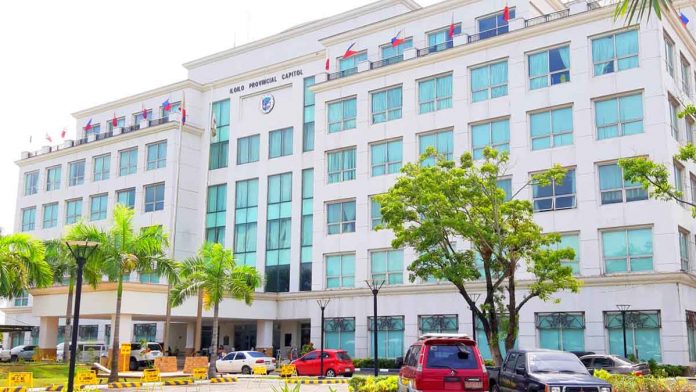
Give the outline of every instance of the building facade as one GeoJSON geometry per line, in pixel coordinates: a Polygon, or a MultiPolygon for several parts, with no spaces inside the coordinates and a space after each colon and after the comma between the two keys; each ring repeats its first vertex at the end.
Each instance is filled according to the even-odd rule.
{"type": "MultiPolygon", "coordinates": [[[[696,364],[696,307],[695,226],[690,209],[677,203],[649,200],[645,190],[623,180],[617,159],[644,155],[669,165],[674,182],[689,200],[696,200],[696,166],[672,159],[679,147],[693,139],[693,121],[675,114],[693,101],[696,57],[693,25],[682,26],[675,11],[634,26],[613,19],[613,7],[603,2],[542,0],[448,0],[424,8],[409,0],[384,0],[285,31],[280,34],[184,64],[190,76],[184,81],[74,113],[82,139],[22,154],[15,229],[46,239],[59,237],[68,225],[80,219],[108,226],[113,206],[119,202],[135,207],[137,226],[162,225],[171,235],[171,256],[179,260],[194,254],[204,240],[221,242],[234,250],[236,262],[254,266],[264,275],[264,284],[251,308],[230,299],[221,304],[220,344],[238,349],[273,347],[283,353],[310,341],[320,341],[319,298],[332,298],[326,310],[325,336],[327,347],[347,349],[355,358],[372,355],[371,294],[363,281],[382,278],[387,283],[379,295],[379,354],[388,357],[398,357],[420,333],[431,331],[471,333],[480,327],[449,282],[409,281],[407,266],[415,257],[413,249],[392,249],[390,232],[373,230],[382,217],[371,197],[388,190],[405,162],[414,162],[428,146],[453,159],[468,151],[480,158],[485,145],[510,152],[511,166],[499,184],[506,190],[523,188],[532,174],[559,164],[569,169],[563,184],[522,189],[516,197],[533,201],[536,221],[548,232],[561,232],[563,245],[576,249],[576,259],[567,261],[584,284],[579,294],[557,293],[558,302],[529,301],[521,316],[518,346],[623,354],[622,317],[616,305],[631,305],[626,316],[629,353],[641,359],[678,364],[696,364]]],[[[35,341],[48,356],[58,340],[66,305],[66,287],[57,285],[8,302],[6,322],[36,325],[34,332],[5,337],[15,343],[35,341]]],[[[124,290],[121,340],[162,340],[167,286],[159,277],[132,275],[124,290]]],[[[96,289],[85,288],[82,309],[84,339],[109,341],[115,303],[115,284],[105,282],[96,289]]],[[[194,349],[195,298],[172,310],[172,328],[166,347],[182,352],[194,349]]],[[[211,313],[204,310],[203,347],[210,343],[211,313]]],[[[693,20],[696,10],[685,0],[673,5],[693,20]]],[[[529,277],[522,267],[520,289],[524,292],[529,277]]],[[[484,284],[472,281],[471,290],[482,292],[484,284]]],[[[489,343],[477,333],[485,356],[489,343]]]]}

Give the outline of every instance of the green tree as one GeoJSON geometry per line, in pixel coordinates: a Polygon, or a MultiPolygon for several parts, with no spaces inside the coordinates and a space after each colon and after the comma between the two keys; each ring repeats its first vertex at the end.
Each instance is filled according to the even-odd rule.
{"type": "Polygon", "coordinates": [[[52,274],[50,266],[45,260],[45,247],[42,242],[25,233],[18,233],[6,235],[0,235],[0,297],[12,297],[19,296],[30,287],[46,287],[52,283],[52,274]]]}
{"type": "MultiPolygon", "coordinates": [[[[64,284],[67,277],[68,293],[65,323],[63,361],[67,363],[70,356],[69,343],[71,340],[72,331],[71,327],[72,319],[73,298],[76,276],[76,262],[74,258],[67,248],[64,240],[60,239],[50,240],[45,242],[45,258],[53,272],[53,282],[59,284],[64,284]]],[[[96,288],[102,277],[100,267],[94,261],[94,259],[90,259],[83,269],[83,278],[86,283],[96,288]]]]}
{"type": "MultiPolygon", "coordinates": [[[[693,216],[696,217],[696,203],[685,198],[683,192],[676,187],[671,181],[672,177],[668,168],[665,164],[655,162],[647,157],[646,156],[620,159],[618,163],[623,170],[624,176],[624,180],[641,184],[643,188],[647,190],[650,197],[659,200],[669,201],[673,200],[691,207],[693,216]]],[[[672,159],[679,161],[696,163],[696,148],[691,142],[679,148],[679,152],[672,159]]],[[[683,118],[687,115],[696,119],[696,107],[692,105],[688,105],[685,109],[678,114],[679,118],[683,118]]]]}
{"type": "Polygon", "coordinates": [[[71,227],[66,235],[66,239],[73,240],[86,240],[98,242],[98,246],[91,256],[111,282],[117,282],[115,322],[112,327],[113,341],[111,356],[111,371],[108,382],[114,382],[118,380],[120,318],[123,290],[123,278],[133,272],[144,273],[155,273],[172,281],[176,281],[175,263],[165,256],[165,250],[169,245],[167,236],[161,226],[150,226],[135,230],[133,226],[134,210],[121,204],[116,204],[113,213],[113,224],[107,231],[83,222],[79,222],[71,227]]]}
{"type": "Polygon", "coordinates": [[[615,18],[624,17],[628,23],[639,22],[645,17],[649,18],[654,13],[657,18],[661,20],[662,13],[669,9],[672,2],[672,0],[621,0],[616,4],[615,14],[615,18]]]}
{"type": "Polygon", "coordinates": [[[224,248],[220,243],[210,243],[206,242],[199,251],[198,256],[188,258],[178,265],[178,271],[181,278],[173,287],[170,297],[173,306],[180,306],[187,298],[199,296],[199,292],[203,292],[203,301],[206,309],[213,308],[213,316],[212,337],[210,349],[209,377],[216,376],[215,357],[218,342],[218,317],[220,304],[227,295],[237,300],[242,300],[248,305],[252,304],[254,297],[255,289],[261,286],[262,278],[254,267],[243,265],[236,265],[231,250],[224,248]]]}
{"type": "MultiPolygon", "coordinates": [[[[578,291],[581,283],[572,276],[572,267],[562,265],[562,260],[574,259],[574,251],[570,248],[554,250],[560,239],[559,234],[544,234],[541,227],[534,222],[532,202],[513,198],[507,199],[504,190],[498,187],[498,179],[506,174],[509,155],[486,147],[482,162],[475,162],[470,153],[463,154],[458,165],[439,156],[435,165],[424,165],[425,159],[436,155],[431,148],[415,163],[406,164],[395,184],[388,192],[375,197],[382,207],[383,227],[393,230],[395,237],[391,245],[395,248],[406,246],[414,248],[419,256],[409,267],[410,280],[434,278],[451,282],[481,322],[496,364],[502,363],[502,355],[496,343],[504,335],[506,349],[513,349],[517,335],[520,309],[531,299],[551,300],[553,294],[560,290],[578,291]],[[483,304],[478,305],[472,300],[469,282],[482,281],[485,285],[483,304]],[[518,281],[517,276],[522,263],[532,278],[521,291],[517,289],[518,281]],[[464,241],[470,243],[470,249],[464,250],[458,245],[464,241]],[[481,262],[477,264],[477,254],[481,262]]],[[[546,172],[533,176],[528,184],[550,185],[552,181],[563,181],[565,170],[556,166],[546,172]]]]}

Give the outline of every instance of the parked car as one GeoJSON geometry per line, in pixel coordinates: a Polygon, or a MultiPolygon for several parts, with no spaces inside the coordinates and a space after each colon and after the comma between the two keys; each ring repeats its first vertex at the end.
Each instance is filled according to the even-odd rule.
{"type": "Polygon", "coordinates": [[[489,382],[484,363],[475,341],[465,334],[425,334],[410,346],[404,358],[397,358],[397,366],[400,366],[398,387],[400,392],[425,391],[488,391],[489,382]]]}
{"type": "Polygon", "coordinates": [[[561,351],[536,349],[538,350],[513,350],[509,352],[501,368],[492,368],[488,369],[492,392],[522,392],[535,391],[558,392],[582,391],[611,392],[611,385],[607,382],[591,376],[588,371],[577,356],[571,353],[561,351]]]}
{"type": "Polygon", "coordinates": [[[268,357],[264,354],[256,351],[238,351],[236,352],[232,352],[224,356],[223,358],[216,361],[216,368],[219,373],[236,373],[251,374],[252,370],[254,366],[265,366],[268,374],[275,370],[276,366],[276,358],[268,357]]]}
{"type": "Polygon", "coordinates": [[[0,347],[0,362],[8,362],[12,359],[11,358],[10,350],[0,347]]]}
{"type": "Polygon", "coordinates": [[[137,370],[141,367],[146,367],[152,364],[155,358],[163,356],[161,344],[154,342],[147,342],[144,346],[140,343],[131,343],[131,351],[129,363],[129,370],[137,370]]]}
{"type": "MultiPolygon", "coordinates": [[[[78,342],[77,349],[77,361],[83,363],[91,363],[99,361],[99,357],[104,357],[108,355],[108,350],[106,345],[102,343],[92,343],[78,342]]],[[[65,348],[65,343],[58,343],[56,351],[56,357],[57,361],[63,361],[65,348]]]]}
{"type": "Polygon", "coordinates": [[[623,374],[628,374],[645,375],[650,374],[650,369],[647,363],[634,363],[627,359],[619,356],[611,355],[598,355],[587,355],[580,358],[581,361],[591,373],[595,370],[605,370],[610,373],[623,374]]]}
{"type": "Polygon", "coordinates": [[[11,361],[16,362],[21,359],[22,360],[29,361],[33,360],[34,355],[36,346],[32,345],[21,345],[15,347],[10,350],[11,361]]]}
{"type": "MultiPolygon", "coordinates": [[[[331,349],[324,349],[323,356],[323,361],[324,375],[328,377],[334,377],[341,375],[348,377],[352,376],[355,370],[355,367],[352,360],[347,352],[343,350],[331,349]]],[[[307,353],[301,357],[291,362],[296,366],[297,374],[304,376],[321,376],[321,363],[320,350],[314,350],[307,353]]]]}

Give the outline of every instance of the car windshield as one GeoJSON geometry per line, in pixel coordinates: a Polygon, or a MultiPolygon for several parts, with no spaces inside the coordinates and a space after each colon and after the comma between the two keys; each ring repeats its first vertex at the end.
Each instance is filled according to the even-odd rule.
{"type": "Polygon", "coordinates": [[[148,348],[153,351],[161,351],[161,348],[159,344],[148,344],[148,348]]]}
{"type": "Polygon", "coordinates": [[[428,346],[428,353],[426,367],[431,368],[460,369],[474,369],[478,368],[478,363],[471,347],[464,344],[452,345],[436,345],[438,344],[428,346]]]}
{"type": "Polygon", "coordinates": [[[245,353],[251,357],[256,358],[261,358],[265,357],[265,355],[259,352],[254,351],[250,351],[250,352],[245,353]]]}
{"type": "Polygon", "coordinates": [[[351,360],[350,356],[345,352],[337,352],[336,354],[337,356],[340,360],[349,361],[351,360]]]}
{"type": "Polygon", "coordinates": [[[568,373],[589,374],[586,368],[575,355],[567,353],[549,352],[541,352],[537,353],[529,353],[527,359],[529,370],[532,373],[568,373]]]}

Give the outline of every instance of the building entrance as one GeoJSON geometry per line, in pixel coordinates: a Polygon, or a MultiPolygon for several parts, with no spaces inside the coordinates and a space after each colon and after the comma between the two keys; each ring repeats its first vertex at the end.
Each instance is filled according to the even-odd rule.
{"type": "Polygon", "coordinates": [[[234,325],[234,346],[235,350],[240,351],[250,350],[256,347],[256,341],[257,329],[256,325],[251,324],[247,325],[234,325]]]}

